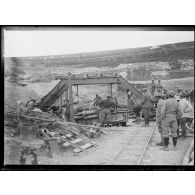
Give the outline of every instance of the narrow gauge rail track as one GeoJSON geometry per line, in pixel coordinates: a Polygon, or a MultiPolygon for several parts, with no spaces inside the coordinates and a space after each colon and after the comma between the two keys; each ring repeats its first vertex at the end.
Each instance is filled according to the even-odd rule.
{"type": "Polygon", "coordinates": [[[142,161],[144,154],[150,142],[156,127],[156,122],[152,128],[143,129],[145,128],[140,128],[132,133],[132,135],[129,140],[125,143],[123,145],[112,157],[113,158],[109,159],[106,163],[108,165],[140,165],[142,161]]]}

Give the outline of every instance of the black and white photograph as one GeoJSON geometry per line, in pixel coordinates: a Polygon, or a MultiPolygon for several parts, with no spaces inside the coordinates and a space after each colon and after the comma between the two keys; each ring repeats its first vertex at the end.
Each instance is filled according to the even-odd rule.
{"type": "Polygon", "coordinates": [[[19,165],[21,170],[24,164],[38,167],[42,165],[60,165],[99,166],[104,165],[108,168],[113,165],[118,166],[136,167],[165,166],[183,166],[194,167],[194,27],[163,27],[105,26],[3,26],[1,36],[4,77],[4,166],[19,165]]]}

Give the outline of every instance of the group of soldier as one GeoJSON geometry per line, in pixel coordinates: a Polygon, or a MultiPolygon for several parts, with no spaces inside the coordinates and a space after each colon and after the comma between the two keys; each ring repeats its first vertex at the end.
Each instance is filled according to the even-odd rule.
{"type": "MultiPolygon", "coordinates": [[[[174,151],[176,149],[177,141],[178,138],[185,139],[186,137],[186,123],[189,122],[193,122],[194,114],[194,109],[193,107],[194,103],[193,91],[192,89],[191,93],[188,93],[187,94],[185,90],[177,89],[176,91],[172,91],[166,92],[168,91],[164,90],[160,82],[161,81],[158,81],[158,85],[156,87],[154,81],[152,81],[150,89],[151,101],[149,102],[155,101],[157,102],[156,107],[156,122],[158,129],[159,132],[161,136],[161,141],[156,145],[163,146],[162,150],[169,150],[169,132],[170,130],[172,137],[173,147],[174,151]],[[181,128],[181,134],[180,136],[179,129],[179,125],[181,128]]],[[[149,95],[144,94],[144,98],[148,97],[149,99],[149,95]]],[[[148,113],[144,114],[147,116],[148,113]]]]}
{"type": "Polygon", "coordinates": [[[136,102],[132,94],[128,92],[127,99],[127,107],[128,111],[133,110],[136,116],[136,121],[134,122],[140,123],[142,114],[144,117],[144,127],[148,127],[149,125],[151,110],[154,109],[156,110],[156,122],[159,132],[161,136],[161,141],[156,145],[163,146],[162,150],[169,150],[169,131],[171,132],[173,144],[173,149],[176,150],[177,140],[178,138],[182,139],[186,139],[186,123],[193,123],[194,119],[194,90],[188,92],[185,90],[178,89],[175,91],[168,91],[164,89],[159,79],[157,85],[155,83],[153,79],[147,91],[143,96],[142,100],[136,102]],[[181,128],[181,134],[180,136],[179,129],[179,125],[181,128]]]}
{"type": "MultiPolygon", "coordinates": [[[[169,131],[171,132],[173,144],[173,148],[176,149],[177,141],[178,138],[185,139],[186,137],[186,123],[190,121],[193,123],[194,119],[194,89],[190,93],[186,93],[186,91],[179,89],[175,91],[169,91],[165,90],[159,79],[157,86],[154,81],[153,79],[147,91],[143,96],[143,98],[141,101],[137,101],[131,92],[127,90],[127,112],[129,113],[133,111],[136,116],[135,123],[140,123],[143,114],[145,123],[141,126],[147,127],[149,126],[150,118],[150,114],[152,109],[156,109],[156,122],[159,132],[161,136],[161,141],[156,145],[163,146],[163,150],[168,150],[169,140],[169,131]],[[181,128],[181,136],[179,133],[179,125],[181,128]]],[[[117,98],[114,99],[109,93],[106,99],[102,100],[102,98],[97,94],[94,100],[94,105],[99,107],[99,125],[103,126],[106,121],[111,121],[111,113],[113,110],[117,110],[118,104],[117,98]]],[[[67,100],[62,107],[59,114],[58,111],[60,110],[52,106],[50,109],[54,114],[58,115],[61,113],[62,117],[66,118],[66,120],[70,121],[70,102],[71,101],[67,100]]],[[[33,99],[26,104],[27,108],[31,110],[35,107],[36,100],[33,99]]]]}

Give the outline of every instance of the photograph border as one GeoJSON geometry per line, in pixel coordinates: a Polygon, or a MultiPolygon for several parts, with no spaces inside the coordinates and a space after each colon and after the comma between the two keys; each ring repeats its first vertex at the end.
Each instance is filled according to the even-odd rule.
{"type": "MultiPolygon", "coordinates": [[[[137,165],[139,166],[133,165],[4,165],[4,131],[0,131],[1,144],[0,142],[2,150],[0,160],[0,169],[4,171],[22,171],[26,170],[31,171],[39,171],[37,170],[44,171],[194,171],[194,166],[185,166],[177,165],[173,166],[169,165],[137,165]]],[[[163,25],[158,26],[154,25],[145,26],[147,25],[136,25],[138,26],[132,25],[94,25],[1,25],[1,88],[0,86],[1,94],[1,109],[3,117],[4,115],[4,57],[4,44],[3,29],[16,30],[45,30],[58,29],[84,30],[88,29],[99,30],[132,30],[136,31],[140,30],[151,31],[194,31],[194,25],[180,25],[182,26],[174,25],[169,26],[163,25]]],[[[1,121],[4,128],[4,117],[1,121]]]]}

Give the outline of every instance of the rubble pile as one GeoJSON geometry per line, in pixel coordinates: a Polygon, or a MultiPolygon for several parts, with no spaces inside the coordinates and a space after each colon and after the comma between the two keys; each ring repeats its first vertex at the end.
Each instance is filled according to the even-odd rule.
{"type": "MultiPolygon", "coordinates": [[[[18,158],[18,163],[15,162],[14,164],[38,164],[38,159],[41,154],[40,150],[41,151],[45,151],[48,157],[54,158],[59,155],[64,151],[71,148],[73,149],[73,152],[77,153],[85,150],[91,147],[96,146],[95,142],[92,141],[88,138],[93,138],[98,137],[102,133],[108,135],[105,131],[99,127],[94,126],[82,125],[65,121],[66,120],[61,119],[46,112],[42,112],[41,110],[36,108],[33,110],[27,111],[25,107],[13,107],[6,105],[5,108],[5,126],[12,127],[11,131],[8,127],[7,129],[9,137],[16,137],[19,141],[19,152],[17,152],[18,158]]],[[[77,116],[81,115],[81,112],[85,116],[91,116],[95,114],[97,110],[86,108],[90,110],[84,110],[78,112],[77,116]]]]}

